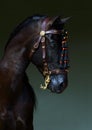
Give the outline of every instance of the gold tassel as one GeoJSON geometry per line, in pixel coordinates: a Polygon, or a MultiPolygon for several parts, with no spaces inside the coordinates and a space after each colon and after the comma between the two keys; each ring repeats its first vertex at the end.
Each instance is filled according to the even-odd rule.
{"type": "Polygon", "coordinates": [[[48,86],[48,85],[50,82],[50,77],[51,76],[47,75],[46,74],[45,81],[44,85],[41,84],[40,88],[44,90],[46,90],[48,86]]]}

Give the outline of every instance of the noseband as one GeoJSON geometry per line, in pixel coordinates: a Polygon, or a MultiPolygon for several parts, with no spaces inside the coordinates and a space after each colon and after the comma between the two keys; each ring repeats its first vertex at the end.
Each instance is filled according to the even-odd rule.
{"type": "MultiPolygon", "coordinates": [[[[54,29],[50,30],[46,30],[47,22],[48,24],[49,20],[47,17],[43,22],[41,28],[41,29],[38,40],[37,41],[34,45],[32,49],[31,50],[30,57],[32,56],[35,51],[36,51],[39,46],[40,43],[42,47],[42,52],[43,66],[43,74],[45,78],[45,80],[44,87],[41,83],[41,88],[45,90],[50,82],[50,76],[51,74],[55,74],[66,73],[67,71],[67,67],[65,67],[61,69],[59,69],[49,70],[48,65],[46,58],[46,35],[49,34],[64,34],[64,36],[62,40],[62,48],[61,48],[62,50],[60,62],[61,66],[67,66],[68,62],[69,61],[65,59],[67,58],[63,58],[65,57],[66,54],[65,53],[67,50],[68,49],[66,45],[65,46],[68,37],[67,36],[67,31],[63,30],[56,30],[54,29]]],[[[67,57],[69,55],[66,56],[67,57]]]]}

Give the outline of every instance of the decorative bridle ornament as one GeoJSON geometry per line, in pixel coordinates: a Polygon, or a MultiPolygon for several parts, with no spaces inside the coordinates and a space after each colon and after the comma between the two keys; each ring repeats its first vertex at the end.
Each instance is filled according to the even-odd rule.
{"type": "Polygon", "coordinates": [[[68,32],[64,30],[57,30],[53,29],[49,30],[46,30],[46,26],[48,22],[48,19],[45,19],[42,24],[42,30],[40,31],[38,40],[34,45],[32,49],[31,48],[30,56],[32,56],[35,51],[36,51],[39,46],[40,43],[42,47],[42,51],[43,67],[43,74],[45,78],[44,85],[42,85],[42,83],[40,88],[45,89],[43,90],[47,89],[48,85],[50,82],[50,75],[53,74],[57,74],[64,73],[68,71],[67,68],[69,67],[68,62],[69,64],[68,53],[67,41],[68,39],[68,32]],[[62,39],[61,45],[62,43],[61,50],[61,56],[60,61],[61,69],[59,69],[49,70],[48,65],[46,58],[46,39],[47,37],[45,36],[50,34],[62,34],[63,38],[62,39]]]}

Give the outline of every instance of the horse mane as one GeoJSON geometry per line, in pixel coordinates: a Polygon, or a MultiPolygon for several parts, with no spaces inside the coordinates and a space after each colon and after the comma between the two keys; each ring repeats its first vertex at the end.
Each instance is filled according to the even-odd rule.
{"type": "Polygon", "coordinates": [[[34,21],[37,21],[41,19],[41,18],[45,18],[47,16],[41,15],[35,15],[28,17],[15,27],[12,33],[11,33],[9,38],[6,44],[5,48],[5,50],[11,40],[18,34],[21,30],[22,29],[30,24],[34,21]]]}

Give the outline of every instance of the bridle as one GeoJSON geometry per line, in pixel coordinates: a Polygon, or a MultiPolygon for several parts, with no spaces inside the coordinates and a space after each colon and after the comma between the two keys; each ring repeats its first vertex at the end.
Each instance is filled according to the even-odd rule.
{"type": "Polygon", "coordinates": [[[46,27],[49,21],[49,18],[46,18],[42,23],[41,29],[38,40],[35,43],[32,48],[30,53],[30,57],[34,54],[39,46],[39,44],[41,44],[42,50],[43,67],[43,74],[45,78],[45,82],[43,86],[41,83],[41,88],[45,90],[50,82],[50,76],[51,74],[55,74],[66,73],[67,71],[68,61],[68,56],[66,52],[68,49],[66,45],[65,46],[68,37],[67,35],[67,31],[63,30],[57,30],[53,29],[49,30],[46,30],[46,27]],[[59,69],[49,70],[48,65],[46,58],[46,35],[49,34],[62,34],[63,32],[64,36],[62,40],[62,50],[60,62],[61,66],[65,67],[63,69],[59,69]],[[67,57],[67,58],[63,58],[66,57],[67,57]]]}

